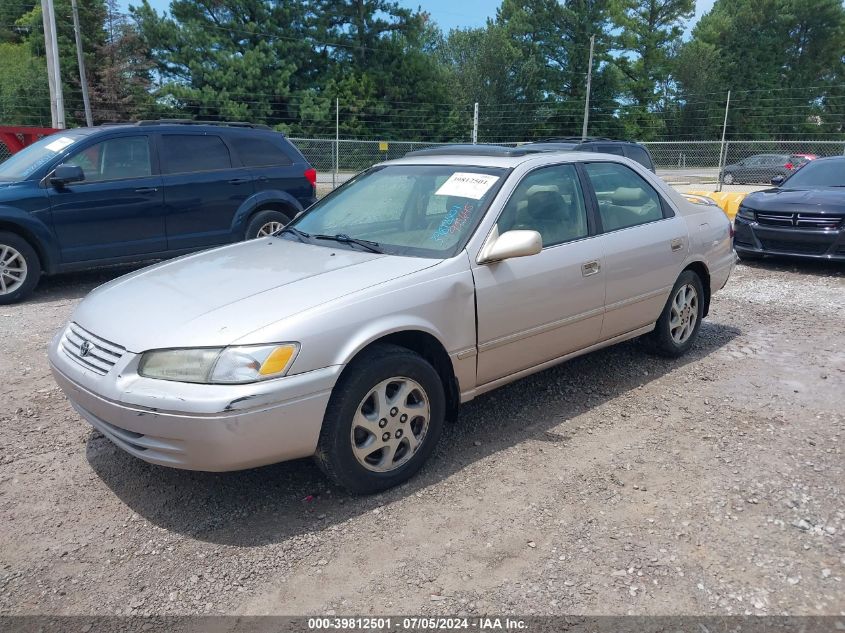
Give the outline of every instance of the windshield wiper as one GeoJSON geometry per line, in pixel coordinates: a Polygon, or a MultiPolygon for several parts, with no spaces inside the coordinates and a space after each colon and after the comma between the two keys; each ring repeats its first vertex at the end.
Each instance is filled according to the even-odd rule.
{"type": "Polygon", "coordinates": [[[292,226],[286,226],[277,234],[280,235],[286,233],[290,233],[298,237],[301,242],[306,242],[307,244],[307,239],[312,237],[311,234],[302,231],[292,226]]]}
{"type": "Polygon", "coordinates": [[[379,243],[374,241],[362,239],[354,238],[342,233],[338,234],[332,235],[319,234],[311,236],[317,239],[329,240],[347,244],[354,244],[362,247],[374,253],[383,254],[384,252],[380,247],[379,243]]]}

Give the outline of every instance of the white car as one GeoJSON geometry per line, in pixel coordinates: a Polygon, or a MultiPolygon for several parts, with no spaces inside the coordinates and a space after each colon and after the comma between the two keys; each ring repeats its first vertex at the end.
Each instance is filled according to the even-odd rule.
{"type": "Polygon", "coordinates": [[[411,478],[431,454],[447,418],[455,418],[460,404],[488,391],[581,354],[641,335],[659,352],[676,357],[692,347],[713,293],[724,286],[735,263],[730,222],[717,206],[690,203],[641,165],[616,155],[544,152],[500,147],[454,146],[413,153],[367,170],[310,208],[275,236],[222,247],[142,269],[100,287],[83,300],[49,349],[56,379],[79,413],[122,449],[153,464],[223,472],[313,455],[332,480],[356,492],[374,492],[411,478]]]}

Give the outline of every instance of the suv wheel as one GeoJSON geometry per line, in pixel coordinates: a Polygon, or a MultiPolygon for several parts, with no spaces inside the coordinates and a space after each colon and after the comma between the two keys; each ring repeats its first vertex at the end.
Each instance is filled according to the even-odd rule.
{"type": "Polygon", "coordinates": [[[37,253],[28,242],[16,234],[7,232],[0,232],[0,304],[9,304],[17,302],[26,297],[36,286],[41,276],[41,265],[37,253]]]}
{"type": "Polygon", "coordinates": [[[723,177],[723,184],[727,184],[729,185],[734,183],[735,182],[735,178],[733,174],[731,173],[725,173],[723,177]]]}
{"type": "Polygon", "coordinates": [[[282,212],[273,210],[264,210],[257,213],[253,216],[248,225],[245,233],[246,239],[253,239],[272,235],[280,230],[290,222],[290,218],[282,212]]]}
{"type": "Polygon", "coordinates": [[[441,434],[445,417],[445,394],[439,375],[427,361],[412,351],[394,345],[377,345],[361,354],[346,370],[332,393],[322,426],[316,457],[318,465],[337,484],[355,493],[374,493],[402,483],[413,476],[430,456],[441,434]]]}
{"type": "Polygon", "coordinates": [[[651,348],[658,354],[669,357],[679,357],[688,351],[697,337],[703,316],[703,288],[699,275],[687,269],[680,275],[673,288],[662,312],[650,337],[651,348]]]}

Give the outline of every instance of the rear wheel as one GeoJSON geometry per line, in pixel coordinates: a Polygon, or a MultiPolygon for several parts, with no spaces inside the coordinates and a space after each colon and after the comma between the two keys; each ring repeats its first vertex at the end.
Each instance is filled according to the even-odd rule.
{"type": "Polygon", "coordinates": [[[28,242],[17,234],[6,232],[0,232],[0,304],[9,304],[17,302],[29,295],[39,281],[41,274],[41,263],[35,250],[28,242]]]}
{"type": "Polygon", "coordinates": [[[651,349],[662,356],[677,357],[687,352],[697,337],[703,316],[704,295],[702,283],[698,275],[692,271],[686,270],[680,275],[673,288],[649,340],[651,349]]]}
{"type": "Polygon", "coordinates": [[[250,221],[246,230],[246,239],[253,239],[272,235],[279,231],[290,222],[290,218],[282,212],[274,210],[264,210],[256,213],[250,221]]]}
{"type": "Polygon", "coordinates": [[[445,394],[439,375],[427,361],[412,351],[394,345],[377,345],[361,353],[346,370],[332,393],[325,415],[315,458],[320,468],[337,484],[355,493],[370,494],[397,485],[412,477],[429,457],[441,434],[445,417],[445,394]]]}

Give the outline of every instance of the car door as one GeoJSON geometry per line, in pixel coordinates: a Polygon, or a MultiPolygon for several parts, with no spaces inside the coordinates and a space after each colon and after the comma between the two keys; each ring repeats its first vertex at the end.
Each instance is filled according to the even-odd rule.
{"type": "Polygon", "coordinates": [[[180,133],[162,133],[158,138],[159,155],[161,160],[168,246],[171,250],[193,249],[227,243],[242,237],[234,234],[232,228],[235,213],[241,205],[254,191],[252,176],[245,167],[234,164],[229,148],[220,135],[206,132],[180,133]]]}
{"type": "Polygon", "coordinates": [[[528,173],[515,188],[497,221],[498,233],[522,229],[537,230],[543,238],[543,250],[537,255],[472,266],[476,289],[478,354],[477,383],[481,385],[560,357],[596,343],[600,334],[605,291],[603,256],[587,212],[582,186],[574,164],[541,167],[528,173]]]}
{"type": "Polygon", "coordinates": [[[149,134],[126,134],[91,143],[67,158],[62,164],[80,166],[85,176],[84,181],[59,187],[49,186],[48,190],[53,224],[58,238],[63,264],[157,253],[167,250],[161,178],[151,148],[149,134]]]}
{"type": "Polygon", "coordinates": [[[595,199],[602,241],[606,287],[605,311],[600,339],[607,340],[636,330],[655,322],[679,273],[689,247],[686,223],[682,217],[675,215],[670,206],[644,177],[628,166],[612,162],[592,162],[584,164],[583,168],[595,199]]]}

